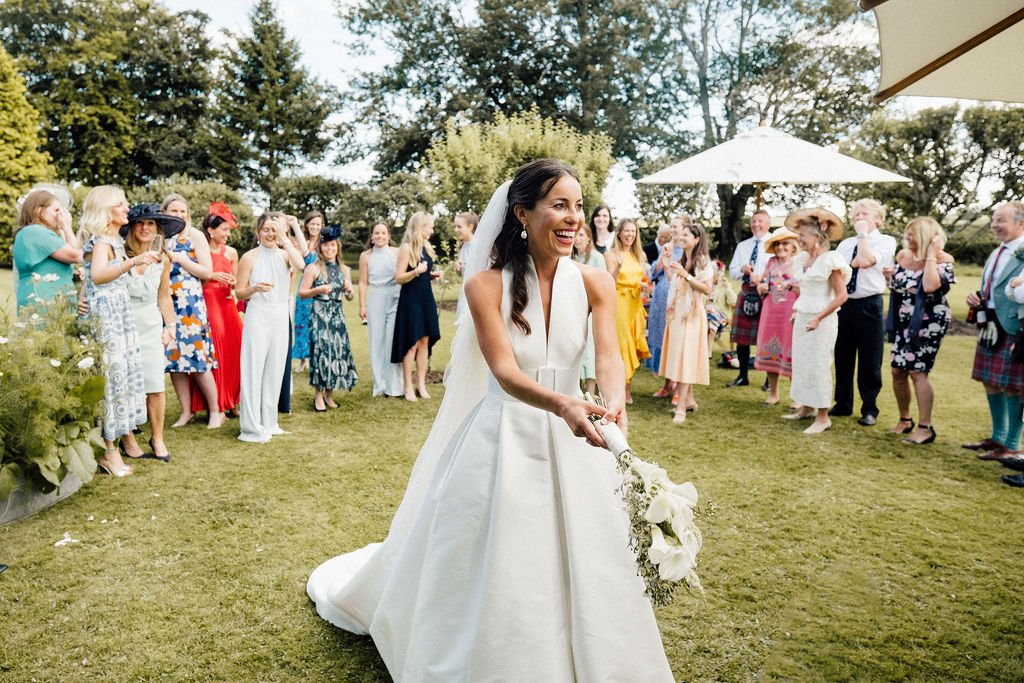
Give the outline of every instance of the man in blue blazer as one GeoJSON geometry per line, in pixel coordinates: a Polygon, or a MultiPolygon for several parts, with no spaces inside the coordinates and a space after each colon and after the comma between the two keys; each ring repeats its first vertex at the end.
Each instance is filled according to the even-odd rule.
{"type": "Polygon", "coordinates": [[[975,312],[979,329],[972,378],[983,383],[986,391],[992,423],[992,436],[979,442],[964,444],[965,448],[982,451],[978,456],[982,460],[1020,459],[1021,451],[1022,415],[1021,391],[1024,386],[1024,366],[1014,358],[1013,345],[1021,326],[1020,317],[1024,312],[1024,299],[1018,302],[1015,288],[1009,286],[1009,282],[1024,272],[1024,202],[1014,201],[1002,205],[993,212],[991,227],[1000,244],[988,258],[982,276],[980,291],[968,295],[967,302],[975,312]]]}

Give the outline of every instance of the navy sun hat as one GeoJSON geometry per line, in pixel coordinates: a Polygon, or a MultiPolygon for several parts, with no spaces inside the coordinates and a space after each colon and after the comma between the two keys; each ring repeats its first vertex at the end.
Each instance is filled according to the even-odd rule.
{"type": "Polygon", "coordinates": [[[153,203],[144,203],[133,206],[129,211],[127,223],[120,228],[119,233],[122,238],[126,238],[132,225],[137,222],[147,220],[154,220],[163,234],[168,239],[177,235],[185,228],[185,222],[182,218],[162,213],[159,204],[153,203]]]}

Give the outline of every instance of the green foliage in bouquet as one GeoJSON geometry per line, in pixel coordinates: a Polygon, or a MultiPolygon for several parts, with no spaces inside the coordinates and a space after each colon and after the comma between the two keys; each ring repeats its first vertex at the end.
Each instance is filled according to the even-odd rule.
{"type": "Polygon", "coordinates": [[[75,315],[73,303],[62,296],[48,305],[23,309],[19,320],[5,315],[0,321],[0,466],[0,499],[10,496],[20,473],[45,492],[53,490],[70,471],[87,483],[96,470],[96,452],[104,447],[95,418],[102,416],[104,385],[101,363],[101,350],[90,330],[80,325],[75,315]]]}

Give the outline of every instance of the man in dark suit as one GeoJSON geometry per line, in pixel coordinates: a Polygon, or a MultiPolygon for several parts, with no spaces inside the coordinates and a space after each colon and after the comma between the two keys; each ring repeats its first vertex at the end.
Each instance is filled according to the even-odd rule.
{"type": "Polygon", "coordinates": [[[659,226],[655,239],[643,246],[643,250],[647,258],[647,264],[653,264],[660,258],[662,246],[670,241],[673,236],[671,226],[663,224],[659,226]]]}

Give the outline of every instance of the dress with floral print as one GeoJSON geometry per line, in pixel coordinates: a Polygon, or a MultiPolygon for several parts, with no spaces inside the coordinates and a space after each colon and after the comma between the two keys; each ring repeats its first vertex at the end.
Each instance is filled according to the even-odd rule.
{"type": "Polygon", "coordinates": [[[917,294],[923,271],[908,270],[898,264],[890,281],[896,313],[895,318],[895,335],[891,350],[891,365],[895,368],[912,372],[929,372],[932,368],[942,340],[946,333],[951,319],[951,310],[945,297],[955,280],[952,263],[941,263],[937,267],[941,283],[940,289],[923,297],[923,313],[918,331],[914,334],[911,328],[917,294]]]}
{"type": "MultiPolygon", "coordinates": [[[[172,263],[170,273],[170,291],[176,319],[175,340],[166,352],[167,361],[166,372],[192,373],[209,371],[216,367],[216,358],[211,336],[206,305],[201,281],[177,263],[172,263]]],[[[180,241],[174,238],[171,242],[171,251],[184,252],[192,261],[198,262],[191,240],[180,241]]]]}

